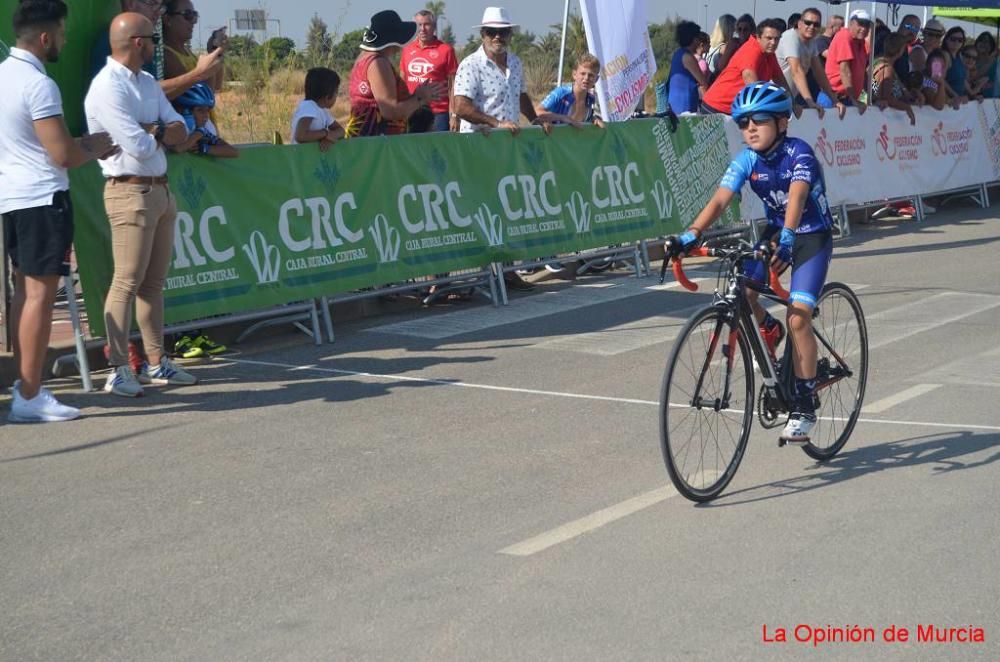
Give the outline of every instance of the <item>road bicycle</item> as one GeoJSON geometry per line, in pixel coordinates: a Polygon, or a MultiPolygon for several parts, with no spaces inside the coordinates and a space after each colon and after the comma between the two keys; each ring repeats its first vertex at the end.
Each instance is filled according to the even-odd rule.
{"type": "MultiPolygon", "coordinates": [[[[755,414],[765,429],[785,424],[794,391],[791,333],[786,336],[783,356],[778,360],[766,345],[745,294],[746,288],[758,292],[764,305],[765,300],[788,307],[788,295],[771,269],[769,284],[760,283],[744,275],[745,261],[756,260],[769,264],[773,251],[769,243],[753,243],[744,238],[734,239],[732,229],[706,233],[703,242],[729,237],[728,245],[704,246],[688,251],[687,255],[720,258],[714,301],[691,316],[675,340],[663,378],[660,400],[660,443],[667,471],[677,491],[692,501],[705,502],[716,498],[732,480],[745,453],[755,414]],[[761,390],[755,392],[755,372],[761,373],[761,390]]],[[[813,312],[813,329],[818,345],[816,424],[803,452],[820,462],[832,458],[842,449],[854,429],[862,406],[868,370],[868,336],[863,312],[856,294],[844,283],[830,282],[824,286],[813,312]]],[[[699,289],[684,274],[681,256],[672,259],[675,279],[689,291],[699,289]]],[[[661,271],[661,283],[673,250],[669,242],[661,271]]]]}

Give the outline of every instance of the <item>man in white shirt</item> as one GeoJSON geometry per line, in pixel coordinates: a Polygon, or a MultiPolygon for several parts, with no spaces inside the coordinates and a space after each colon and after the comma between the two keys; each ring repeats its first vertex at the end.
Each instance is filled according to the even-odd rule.
{"type": "MultiPolygon", "coordinates": [[[[782,34],[776,53],[780,65],[787,82],[793,100],[796,104],[817,110],[819,117],[823,118],[824,110],[815,100],[810,90],[807,79],[807,73],[811,72],[820,89],[826,92],[832,99],[836,99],[825,73],[824,67],[817,50],[816,37],[822,24],[822,17],[820,11],[814,7],[803,10],[796,26],[792,26],[782,34]]],[[[844,117],[846,106],[838,100],[836,106],[839,116],[844,117]]]]}
{"type": "Polygon", "coordinates": [[[506,8],[489,7],[485,10],[480,30],[484,45],[461,62],[455,75],[454,94],[455,111],[461,120],[460,131],[465,133],[493,128],[507,129],[516,134],[519,130],[519,119],[522,112],[531,123],[539,122],[548,134],[551,127],[550,117],[537,115],[527,90],[521,59],[507,50],[516,24],[512,23],[506,8]]]}
{"type": "MultiPolygon", "coordinates": [[[[539,123],[547,134],[551,131],[551,115],[538,115],[528,94],[521,59],[507,50],[516,24],[512,23],[507,10],[499,7],[487,7],[479,27],[484,45],[461,62],[455,76],[453,110],[460,120],[460,133],[482,131],[487,136],[490,129],[508,129],[515,135],[520,131],[519,118],[523,113],[531,123],[539,123]]],[[[530,291],[534,287],[512,272],[505,272],[504,279],[508,289],[530,291]]]]}
{"type": "Polygon", "coordinates": [[[114,274],[105,304],[104,319],[109,345],[109,362],[113,369],[104,390],[127,398],[142,395],[144,383],[195,384],[196,378],[173,363],[163,350],[164,305],[163,289],[172,253],[177,203],[167,184],[167,161],[164,147],[179,144],[188,136],[183,117],[172,107],[154,77],[141,69],[153,56],[156,39],[151,21],[138,13],[122,13],[112,21],[109,33],[112,54],[92,83],[84,104],[90,131],[107,131],[121,148],[121,153],[100,162],[106,181],[104,200],[111,228],[114,274]],[[136,375],[128,361],[127,348],[133,302],[148,361],[136,375]]]}
{"type": "Polygon", "coordinates": [[[40,383],[51,330],[52,311],[60,278],[68,275],[74,227],[67,170],[112,152],[113,146],[107,133],[98,133],[74,140],[65,125],[60,92],[55,82],[45,74],[45,62],[56,62],[65,43],[65,21],[68,11],[64,0],[22,0],[16,7],[13,18],[16,44],[0,67],[0,180],[0,206],[7,249],[15,270],[15,291],[11,321],[15,358],[20,378],[13,387],[13,401],[9,417],[12,422],[45,422],[69,420],[79,417],[79,410],[61,404],[40,383]]]}

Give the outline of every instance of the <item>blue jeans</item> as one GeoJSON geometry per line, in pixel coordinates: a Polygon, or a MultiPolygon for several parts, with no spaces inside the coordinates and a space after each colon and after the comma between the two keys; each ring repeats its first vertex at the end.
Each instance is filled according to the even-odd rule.
{"type": "Polygon", "coordinates": [[[434,119],[432,127],[432,131],[439,132],[443,131],[446,132],[450,130],[450,113],[446,112],[442,113],[434,113],[434,119]]]}

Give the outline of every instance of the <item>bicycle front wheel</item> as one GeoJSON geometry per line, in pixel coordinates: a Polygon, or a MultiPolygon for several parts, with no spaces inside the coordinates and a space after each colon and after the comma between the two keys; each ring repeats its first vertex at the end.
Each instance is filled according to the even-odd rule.
{"type": "Polygon", "coordinates": [[[812,432],[810,442],[802,448],[811,457],[817,460],[829,459],[842,449],[853,431],[862,407],[868,371],[868,338],[864,315],[858,298],[850,288],[841,283],[832,282],[825,285],[818,300],[813,325],[817,340],[818,355],[817,390],[820,406],[817,411],[817,422],[812,432]]]}
{"type": "Polygon", "coordinates": [[[660,403],[660,428],[661,448],[668,473],[676,489],[685,497],[696,502],[708,501],[718,496],[733,477],[742,459],[750,433],[753,418],[754,392],[752,357],[747,340],[736,319],[730,319],[727,309],[713,306],[699,311],[686,323],[676,340],[668,361],[662,385],[660,403]]]}

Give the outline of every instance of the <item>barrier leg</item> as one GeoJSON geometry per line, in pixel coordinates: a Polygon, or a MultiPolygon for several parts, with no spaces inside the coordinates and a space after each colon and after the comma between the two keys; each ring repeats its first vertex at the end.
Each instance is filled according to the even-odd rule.
{"type": "Polygon", "coordinates": [[[79,310],[72,275],[64,276],[64,283],[74,337],[79,371],[82,383],[82,387],[85,392],[91,392],[93,388],[82,325],[80,321],[79,310]]]}
{"type": "Polygon", "coordinates": [[[915,197],[916,209],[916,220],[919,222],[923,222],[926,218],[926,212],[921,194],[915,197]]]}
{"type": "Polygon", "coordinates": [[[320,298],[320,303],[323,315],[328,341],[331,344],[335,342],[335,337],[332,316],[330,310],[330,303],[328,297],[324,296],[320,298]]]}
{"type": "Polygon", "coordinates": [[[846,237],[850,236],[851,231],[850,229],[847,204],[840,205],[840,211],[838,221],[838,227],[842,237],[846,237]]]}
{"type": "Polygon", "coordinates": [[[984,202],[984,208],[990,207],[990,201],[988,189],[988,186],[985,182],[982,186],[982,198],[984,202]]]}
{"type": "Polygon", "coordinates": [[[499,292],[495,270],[491,267],[489,276],[487,279],[489,285],[491,302],[494,307],[499,307],[500,303],[499,296],[499,292]]]}
{"type": "Polygon", "coordinates": [[[499,263],[492,263],[492,269],[494,273],[494,278],[500,293],[500,300],[502,305],[505,306],[509,303],[504,276],[503,265],[499,263]]]}
{"type": "Polygon", "coordinates": [[[313,299],[310,314],[312,330],[312,335],[314,339],[314,344],[318,346],[322,345],[322,335],[320,327],[319,313],[316,299],[313,299]]]}
{"type": "Polygon", "coordinates": [[[642,240],[639,245],[642,257],[643,267],[646,278],[651,275],[650,261],[647,240],[642,240]]]}

